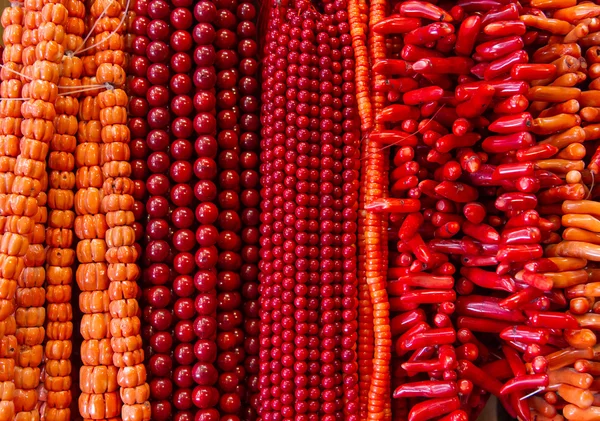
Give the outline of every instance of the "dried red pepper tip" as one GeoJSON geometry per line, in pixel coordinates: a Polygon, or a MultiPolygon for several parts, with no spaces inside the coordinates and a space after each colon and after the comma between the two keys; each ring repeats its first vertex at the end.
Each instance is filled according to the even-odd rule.
{"type": "Polygon", "coordinates": [[[420,18],[436,21],[451,22],[453,21],[452,17],[442,9],[435,5],[427,2],[417,1],[408,1],[400,3],[399,12],[402,16],[420,18]]]}
{"type": "Polygon", "coordinates": [[[458,395],[458,388],[456,382],[450,381],[422,381],[416,382],[406,383],[396,389],[393,395],[394,398],[410,398],[414,397],[439,398],[454,397],[458,395]]]}
{"type": "Polygon", "coordinates": [[[518,309],[506,309],[500,305],[501,299],[496,297],[491,297],[476,295],[458,297],[456,301],[457,313],[462,316],[479,317],[503,321],[508,321],[518,323],[524,323],[527,319],[523,313],[523,312],[518,309]]]}
{"type": "Polygon", "coordinates": [[[535,374],[531,375],[519,376],[510,380],[501,387],[500,394],[502,395],[506,395],[517,392],[534,389],[547,387],[549,383],[549,379],[548,375],[544,374],[535,374]]]}
{"type": "Polygon", "coordinates": [[[493,8],[486,13],[483,18],[482,22],[484,26],[489,24],[489,23],[501,21],[511,21],[518,20],[519,14],[519,9],[516,3],[511,3],[505,6],[497,7],[493,8]]]}
{"type": "Polygon", "coordinates": [[[422,23],[421,19],[417,18],[404,17],[398,16],[392,16],[388,18],[380,21],[373,25],[372,28],[373,31],[382,35],[398,34],[402,34],[413,30],[421,27],[422,23]]]}

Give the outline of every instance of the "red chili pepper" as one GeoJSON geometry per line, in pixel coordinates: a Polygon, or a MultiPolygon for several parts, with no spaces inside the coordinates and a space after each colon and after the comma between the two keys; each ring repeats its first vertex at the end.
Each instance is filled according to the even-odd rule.
{"type": "Polygon", "coordinates": [[[487,373],[492,377],[496,379],[507,379],[513,377],[513,373],[509,364],[506,359],[501,359],[484,365],[481,369],[487,373]]]}
{"type": "Polygon", "coordinates": [[[441,362],[437,359],[430,359],[432,360],[412,361],[406,362],[401,364],[401,366],[409,375],[409,376],[418,374],[419,373],[425,373],[442,370],[442,366],[441,362]]]}
{"type": "Polygon", "coordinates": [[[504,134],[515,133],[519,132],[526,131],[533,126],[533,119],[530,113],[521,113],[519,114],[502,116],[497,119],[489,125],[489,130],[496,133],[504,134]]]}
{"type": "Polygon", "coordinates": [[[492,227],[488,225],[483,223],[479,224],[474,224],[466,220],[462,226],[462,228],[464,233],[474,238],[482,243],[489,244],[496,244],[500,241],[500,236],[498,232],[492,227]]]}
{"type": "Polygon", "coordinates": [[[397,281],[390,282],[390,286],[395,283],[399,283],[406,284],[410,286],[431,289],[452,289],[454,285],[454,278],[451,276],[437,276],[425,273],[420,273],[418,274],[411,274],[400,277],[397,281]]]}
{"type": "Polygon", "coordinates": [[[433,150],[430,150],[427,156],[427,161],[431,163],[435,163],[439,165],[443,165],[447,162],[452,159],[452,155],[448,153],[442,153],[436,150],[432,149],[433,150]]]}
{"type": "Polygon", "coordinates": [[[415,334],[423,332],[429,329],[429,325],[424,322],[420,322],[413,326],[401,335],[398,339],[396,343],[396,347],[395,348],[398,355],[401,356],[405,354],[408,350],[405,344],[408,339],[415,334]]]}
{"type": "Polygon", "coordinates": [[[461,258],[461,263],[466,267],[477,267],[494,266],[498,266],[498,261],[495,256],[489,256],[467,255],[463,255],[461,258]]]}
{"type": "Polygon", "coordinates": [[[510,20],[508,21],[501,21],[493,22],[488,24],[484,27],[483,32],[487,35],[491,37],[497,38],[511,36],[521,36],[525,34],[527,29],[525,24],[517,20],[510,20]]]}
{"type": "Polygon", "coordinates": [[[428,119],[423,119],[419,124],[418,130],[421,132],[424,132],[426,128],[428,130],[432,130],[442,135],[448,134],[449,132],[447,128],[438,122],[434,120],[428,119]]]}
{"type": "Polygon", "coordinates": [[[542,237],[539,228],[535,227],[523,227],[505,230],[504,230],[501,237],[501,243],[504,245],[533,244],[539,243],[542,237]]]}
{"type": "Polygon", "coordinates": [[[501,299],[496,297],[491,297],[475,295],[468,296],[462,296],[457,298],[456,303],[458,314],[463,316],[480,317],[488,319],[511,322],[521,323],[526,321],[526,318],[520,310],[512,310],[506,309],[500,306],[501,299]]]}
{"type": "Polygon", "coordinates": [[[437,329],[429,329],[429,330],[413,334],[402,343],[402,350],[415,350],[427,346],[436,345],[451,344],[456,341],[456,331],[452,328],[441,328],[437,329]]]}
{"type": "Polygon", "coordinates": [[[526,326],[512,326],[503,330],[500,334],[500,338],[507,341],[517,341],[523,343],[544,345],[548,342],[550,334],[548,330],[540,328],[534,328],[526,326]]]}
{"type": "Polygon", "coordinates": [[[511,36],[509,37],[501,38],[478,45],[475,50],[482,59],[484,61],[493,61],[509,54],[515,51],[523,49],[524,43],[520,36],[511,36]]]}
{"type": "Polygon", "coordinates": [[[463,267],[460,272],[465,277],[475,284],[481,287],[496,290],[500,290],[510,292],[514,292],[517,290],[513,280],[507,276],[500,276],[493,272],[488,272],[476,267],[463,267]]]}
{"type": "Polygon", "coordinates": [[[409,32],[422,26],[422,21],[418,18],[413,18],[397,16],[392,16],[378,22],[372,26],[372,30],[377,33],[383,35],[390,35],[401,34],[409,32]]]}
{"type": "Polygon", "coordinates": [[[440,22],[436,22],[428,25],[422,26],[405,34],[404,37],[404,43],[407,44],[416,45],[420,46],[429,44],[438,40],[445,36],[452,34],[454,30],[453,26],[447,23],[440,22]]]}
{"type": "Polygon", "coordinates": [[[409,105],[416,105],[438,100],[441,99],[444,93],[443,89],[436,86],[431,86],[429,87],[422,88],[407,92],[403,96],[403,100],[404,104],[409,105]]]}
{"type": "Polygon", "coordinates": [[[447,301],[454,301],[456,298],[456,294],[454,290],[435,290],[417,290],[404,293],[400,297],[400,302],[403,304],[434,304],[441,303],[447,301]]]}
{"type": "Polygon", "coordinates": [[[527,132],[518,132],[509,134],[487,137],[482,143],[482,147],[484,151],[492,153],[502,153],[514,151],[514,150],[528,147],[534,145],[535,141],[532,135],[527,132]]]}
{"type": "Polygon", "coordinates": [[[579,329],[579,324],[573,316],[567,313],[557,312],[537,312],[528,312],[528,324],[534,327],[565,329],[579,329]]]}
{"type": "Polygon", "coordinates": [[[514,310],[536,298],[542,295],[543,291],[533,287],[528,287],[500,301],[499,306],[514,310]]]}
{"type": "Polygon", "coordinates": [[[503,21],[519,21],[519,10],[516,4],[511,3],[507,5],[496,9],[491,10],[485,14],[482,20],[483,25],[486,26],[490,23],[494,22],[503,21]]]}
{"type": "Polygon", "coordinates": [[[509,365],[515,377],[516,376],[522,376],[527,374],[526,368],[520,357],[516,351],[512,348],[507,346],[502,346],[502,350],[509,365]]]}
{"type": "Polygon", "coordinates": [[[528,285],[534,287],[543,291],[549,291],[553,288],[553,283],[551,279],[543,275],[544,274],[526,272],[526,271],[522,273],[522,281],[528,285]]]}
{"type": "Polygon", "coordinates": [[[446,58],[430,57],[431,58],[422,59],[412,64],[412,69],[416,72],[422,74],[440,74],[444,75],[451,74],[455,74],[464,75],[469,74],[474,63],[470,58],[464,57],[450,57],[446,58]]]}
{"type": "Polygon", "coordinates": [[[384,199],[377,199],[365,204],[365,210],[376,212],[397,213],[411,213],[419,211],[421,206],[419,200],[413,199],[382,198],[384,199]]]}
{"type": "Polygon", "coordinates": [[[486,372],[479,368],[469,361],[465,360],[460,360],[457,370],[459,377],[469,380],[475,385],[496,396],[500,396],[500,390],[502,389],[502,385],[499,381],[492,377],[486,372]]]}
{"type": "Polygon", "coordinates": [[[439,419],[439,421],[468,421],[469,418],[467,413],[463,410],[457,410],[439,419]]]}
{"type": "Polygon", "coordinates": [[[466,184],[457,182],[447,181],[443,181],[435,187],[435,192],[440,195],[444,197],[459,203],[466,203],[474,201],[478,199],[478,193],[476,189],[466,184]]]}
{"type": "Polygon", "coordinates": [[[460,401],[457,396],[452,398],[445,398],[431,399],[415,404],[411,409],[408,417],[408,421],[427,421],[460,409],[460,401]]]}
{"type": "MultiPolygon", "coordinates": [[[[457,366],[457,361],[456,354],[455,350],[453,346],[449,344],[445,344],[438,347],[438,357],[441,363],[444,370],[455,370],[457,366]]],[[[445,328],[446,329],[450,329],[454,330],[452,326],[445,328]]]]}
{"type": "Polygon", "coordinates": [[[399,59],[378,59],[373,66],[373,73],[379,75],[391,76],[395,75],[402,76],[411,76],[415,74],[411,66],[407,61],[399,59]]]}
{"type": "Polygon", "coordinates": [[[417,323],[426,321],[426,315],[422,309],[416,309],[411,311],[405,312],[392,318],[390,323],[391,330],[393,335],[397,335],[406,332],[409,328],[413,327],[417,323]]]}
{"type": "Polygon", "coordinates": [[[522,162],[527,161],[532,161],[540,159],[545,159],[550,158],[556,154],[560,150],[558,148],[549,144],[545,144],[541,145],[532,146],[527,149],[522,149],[517,152],[516,156],[517,160],[522,162]]]}
{"type": "Polygon", "coordinates": [[[545,79],[549,79],[555,76],[557,71],[556,65],[552,64],[545,64],[537,63],[533,64],[525,63],[517,64],[512,68],[511,73],[511,77],[518,80],[530,81],[535,80],[545,79]]]}
{"type": "Polygon", "coordinates": [[[548,272],[556,272],[560,271],[559,267],[556,263],[551,260],[547,258],[540,258],[542,259],[535,260],[527,263],[524,268],[529,272],[539,273],[548,272]]]}
{"type": "Polygon", "coordinates": [[[407,215],[402,224],[400,228],[398,233],[399,237],[402,241],[406,241],[410,240],[413,236],[417,234],[419,227],[423,225],[424,220],[423,215],[419,212],[415,212],[407,215]]]}
{"type": "Polygon", "coordinates": [[[453,18],[442,9],[432,3],[412,0],[399,3],[399,14],[406,17],[421,18],[435,21],[452,22],[453,18]]]}
{"type": "MultiPolygon", "coordinates": [[[[420,113],[418,108],[402,104],[393,104],[383,109],[376,117],[376,122],[381,123],[392,122],[396,122],[408,119],[415,119],[415,120],[420,118],[420,113]]],[[[415,146],[413,145],[407,145],[410,146],[415,146]]]]}
{"type": "Polygon", "coordinates": [[[489,356],[489,351],[487,347],[479,341],[469,329],[464,328],[457,331],[457,338],[459,342],[464,344],[469,343],[474,344],[478,349],[479,354],[482,360],[484,361],[488,360],[489,356]]]}
{"type": "Polygon", "coordinates": [[[509,211],[521,211],[534,209],[537,205],[537,200],[536,196],[532,194],[523,193],[517,192],[519,193],[505,193],[498,197],[495,203],[495,207],[499,210],[504,212],[509,211]]]}
{"type": "Polygon", "coordinates": [[[482,138],[479,134],[472,132],[466,134],[462,136],[458,136],[454,134],[448,134],[442,137],[436,141],[435,149],[441,153],[447,153],[456,148],[469,147],[474,145],[482,138]]]}
{"type": "Polygon", "coordinates": [[[508,327],[512,326],[512,322],[507,322],[495,320],[475,318],[473,317],[462,316],[457,319],[457,325],[459,329],[468,329],[473,332],[494,333],[499,333],[508,327]]]}
{"type": "Polygon", "coordinates": [[[454,48],[456,41],[457,38],[455,34],[451,34],[446,36],[445,36],[440,39],[436,42],[435,49],[439,52],[444,54],[448,54],[452,52],[454,48]]]}
{"type": "Polygon", "coordinates": [[[401,57],[405,60],[411,62],[415,62],[421,59],[432,57],[444,57],[444,55],[434,50],[413,45],[405,45],[401,51],[401,57]]]}
{"type": "Polygon", "coordinates": [[[475,65],[471,68],[471,74],[475,76],[479,79],[484,79],[485,72],[489,66],[490,62],[483,62],[475,65]]]}
{"type": "Polygon", "coordinates": [[[532,209],[530,209],[510,218],[505,225],[504,229],[509,229],[525,227],[535,227],[540,226],[540,218],[538,212],[532,209]]]}
{"type": "Polygon", "coordinates": [[[449,254],[454,254],[458,255],[465,254],[477,254],[480,250],[472,241],[463,239],[464,240],[449,240],[435,239],[428,242],[429,245],[434,251],[449,254]]]}
{"type": "Polygon", "coordinates": [[[471,174],[476,172],[480,169],[482,162],[480,155],[476,153],[470,148],[462,148],[457,151],[456,156],[463,170],[471,174]]]}
{"type": "Polygon", "coordinates": [[[460,232],[460,224],[457,222],[448,222],[434,231],[434,238],[451,238],[460,232]]]}
{"type": "Polygon", "coordinates": [[[538,244],[533,245],[505,245],[501,247],[498,253],[497,258],[500,262],[522,262],[542,257],[543,253],[543,248],[538,244]]]}
{"type": "Polygon", "coordinates": [[[434,316],[433,321],[434,325],[439,328],[449,327],[453,327],[452,321],[448,315],[443,313],[438,313],[434,316]]]}
{"type": "Polygon", "coordinates": [[[411,398],[415,397],[420,398],[424,397],[427,398],[436,398],[455,397],[458,393],[458,388],[456,382],[446,381],[422,381],[418,382],[405,383],[394,391],[393,398],[411,398]]]}
{"type": "Polygon", "coordinates": [[[514,95],[521,95],[526,94],[529,90],[529,85],[527,82],[508,79],[509,80],[501,79],[500,80],[484,81],[473,82],[460,85],[456,88],[456,92],[457,100],[462,101],[466,100],[472,92],[476,90],[481,84],[491,84],[495,89],[495,97],[510,97],[514,95]]]}
{"type": "Polygon", "coordinates": [[[517,392],[534,389],[547,387],[549,383],[549,379],[548,375],[544,374],[534,374],[532,375],[519,376],[509,380],[508,382],[503,385],[500,391],[500,395],[506,395],[517,392]]]}
{"type": "Polygon", "coordinates": [[[476,361],[479,356],[479,351],[476,345],[471,343],[466,343],[456,348],[457,358],[461,359],[465,359],[471,361],[476,361]]]}
{"type": "Polygon", "coordinates": [[[487,216],[487,212],[484,206],[480,203],[476,202],[466,204],[463,208],[463,213],[467,220],[474,224],[478,224],[482,222],[485,218],[487,216]]]}
{"type": "Polygon", "coordinates": [[[484,76],[485,80],[490,80],[510,73],[513,67],[518,64],[522,64],[527,63],[529,58],[527,53],[523,50],[517,50],[505,56],[498,58],[491,62],[484,72],[484,76]]]}
{"type": "Polygon", "coordinates": [[[456,107],[456,111],[459,116],[467,118],[473,118],[479,116],[484,113],[491,103],[495,93],[495,89],[492,85],[482,84],[474,91],[468,100],[460,104],[456,107]]]}
{"type": "Polygon", "coordinates": [[[402,78],[379,80],[375,81],[373,89],[376,92],[390,92],[403,93],[418,88],[419,86],[418,82],[411,78],[407,77],[400,77],[402,78]]]}
{"type": "Polygon", "coordinates": [[[534,166],[532,162],[516,162],[518,163],[502,164],[497,166],[495,170],[493,175],[493,179],[499,180],[506,179],[516,179],[516,178],[532,176],[534,175],[534,166]]]}
{"type": "Polygon", "coordinates": [[[432,262],[433,258],[432,252],[419,234],[415,234],[407,242],[414,254],[416,258],[423,262],[428,264],[432,262]]]}
{"type": "Polygon", "coordinates": [[[523,95],[514,95],[499,102],[495,105],[493,109],[494,113],[499,114],[510,114],[521,113],[527,110],[529,103],[528,99],[523,95]]]}

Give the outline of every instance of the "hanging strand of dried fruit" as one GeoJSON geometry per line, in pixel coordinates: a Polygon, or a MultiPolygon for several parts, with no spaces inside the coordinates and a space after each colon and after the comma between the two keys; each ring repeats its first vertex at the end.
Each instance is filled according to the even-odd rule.
{"type": "Polygon", "coordinates": [[[87,17],[85,48],[76,49],[75,53],[81,56],[83,65],[82,92],[83,97],[79,105],[79,118],[75,156],[76,173],[75,218],[74,231],[79,240],[77,247],[77,260],[79,264],[76,274],[76,280],[80,291],[79,306],[83,315],[80,325],[80,331],[82,336],[81,355],[82,365],[79,374],[79,385],[81,392],[79,399],[79,413],[85,418],[98,417],[107,419],[120,416],[121,402],[117,392],[117,370],[113,363],[113,352],[111,346],[109,331],[110,318],[108,289],[109,281],[105,256],[107,249],[105,238],[107,227],[105,215],[100,213],[100,205],[102,198],[101,189],[104,181],[100,158],[101,128],[97,95],[99,91],[92,89],[98,86],[96,75],[97,65],[95,61],[94,46],[96,39],[90,32],[98,14],[87,17]]]}
{"type": "MultiPolygon", "coordinates": [[[[19,150],[22,117],[21,108],[22,87],[26,80],[21,73],[23,69],[22,62],[22,37],[24,30],[24,9],[20,3],[11,3],[10,7],[5,8],[2,15],[4,49],[3,54],[3,65],[0,75],[2,81],[0,85],[0,168],[3,178],[0,188],[0,194],[2,205],[0,224],[2,233],[9,217],[15,213],[10,206],[10,195],[15,177],[14,169],[19,150]]],[[[0,420],[12,420],[14,416],[13,396],[14,392],[14,359],[17,348],[16,338],[14,335],[16,327],[13,313],[15,304],[14,299],[16,284],[24,265],[24,257],[10,254],[3,242],[0,252],[0,275],[2,279],[3,289],[9,293],[0,299],[0,365],[0,388],[2,399],[0,403],[0,420]]]]}
{"type": "Polygon", "coordinates": [[[65,26],[65,39],[66,53],[63,58],[59,85],[62,89],[55,103],[57,116],[55,122],[55,135],[50,143],[48,204],[50,209],[46,234],[46,241],[48,248],[47,286],[46,297],[48,307],[46,331],[47,342],[45,352],[45,376],[44,383],[47,394],[46,404],[43,411],[46,420],[58,421],[70,418],[72,371],[71,357],[73,348],[71,339],[73,331],[71,298],[72,294],[73,271],[72,267],[75,261],[75,251],[73,247],[73,233],[75,214],[73,210],[74,200],[75,175],[74,171],[78,124],[77,116],[79,109],[78,93],[68,93],[81,89],[81,79],[83,72],[83,61],[72,53],[82,47],[85,25],[83,20],[86,11],[83,2],[75,0],[67,3],[69,17],[65,26]]]}
{"type": "Polygon", "coordinates": [[[128,97],[123,88],[125,83],[124,22],[128,10],[129,2],[125,4],[111,0],[98,0],[92,5],[91,14],[99,17],[96,27],[96,81],[108,87],[97,96],[101,129],[100,161],[104,180],[102,185],[100,211],[105,217],[107,227],[106,236],[106,254],[110,319],[110,333],[114,364],[118,369],[117,381],[123,406],[121,413],[124,421],[150,420],[149,387],[146,380],[139,314],[137,281],[141,273],[136,263],[138,252],[135,246],[133,200],[134,185],[131,179],[131,170],[129,145],[130,133],[127,124],[127,111],[128,97]],[[102,10],[106,15],[101,18],[102,10]]]}

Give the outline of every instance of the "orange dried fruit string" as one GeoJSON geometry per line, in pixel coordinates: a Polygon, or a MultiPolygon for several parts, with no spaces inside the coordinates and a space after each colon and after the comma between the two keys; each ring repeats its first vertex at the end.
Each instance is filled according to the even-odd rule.
{"type": "MultiPolygon", "coordinates": [[[[389,314],[390,306],[386,288],[387,284],[388,251],[387,236],[387,215],[364,210],[365,225],[364,232],[366,245],[365,254],[365,276],[369,290],[372,307],[374,340],[373,365],[368,397],[368,412],[367,416],[369,420],[391,420],[390,376],[391,348],[392,341],[389,314]]],[[[363,157],[365,169],[364,192],[364,203],[368,203],[374,199],[388,197],[388,177],[389,159],[387,151],[382,149],[382,145],[378,142],[371,141],[368,135],[364,138],[366,144],[364,149],[366,153],[363,157]]],[[[386,56],[384,36],[370,32],[368,42],[369,57],[371,65],[386,56]]],[[[370,3],[369,18],[369,28],[385,18],[387,3],[382,0],[374,0],[370,3]]],[[[381,93],[372,91],[371,104],[373,116],[382,110],[385,102],[385,96],[381,93]]],[[[372,75],[371,84],[379,83],[382,76],[372,75]]],[[[374,124],[373,131],[384,129],[380,124],[374,124]]]]}
{"type": "MultiPolygon", "coordinates": [[[[60,68],[64,51],[64,25],[69,14],[63,3],[47,3],[43,1],[26,1],[25,6],[26,31],[23,37],[23,60],[25,65],[24,74],[31,78],[24,80],[22,96],[29,99],[22,104],[21,110],[24,118],[19,156],[15,165],[15,179],[12,190],[16,194],[36,200],[38,206],[32,207],[31,230],[27,235],[28,245],[24,261],[25,267],[18,281],[16,298],[16,335],[18,346],[14,379],[16,389],[14,398],[15,420],[39,420],[39,405],[38,392],[44,349],[46,310],[45,306],[46,256],[45,244],[47,216],[47,195],[48,177],[46,171],[46,161],[50,143],[54,136],[55,103],[57,99],[60,68]],[[28,133],[26,128],[33,129],[28,133]]],[[[19,226],[8,227],[14,234],[19,232],[19,226]]],[[[46,346],[51,349],[53,343],[46,346]]]]}
{"type": "MultiPolygon", "coordinates": [[[[2,13],[1,22],[4,29],[3,34],[4,49],[2,58],[3,66],[0,72],[0,175],[2,179],[0,183],[0,280],[2,293],[0,300],[0,420],[12,421],[14,417],[14,372],[17,344],[15,335],[16,329],[14,314],[17,283],[24,266],[24,253],[15,254],[11,252],[11,244],[4,242],[4,232],[8,219],[15,213],[9,204],[14,203],[11,199],[12,188],[15,177],[14,171],[20,143],[22,118],[21,109],[22,88],[24,83],[22,53],[23,48],[22,41],[24,29],[24,9],[21,3],[11,3],[10,7],[5,8],[2,13]]],[[[5,239],[10,241],[10,233],[5,239]]]]}
{"type": "Polygon", "coordinates": [[[79,241],[76,248],[77,262],[76,281],[80,291],[79,306],[83,315],[80,325],[80,331],[83,339],[80,350],[82,366],[79,372],[79,387],[81,391],[78,404],[80,415],[86,419],[104,419],[119,418],[121,411],[121,400],[118,393],[117,370],[113,362],[113,353],[111,345],[110,324],[108,266],[106,260],[107,247],[105,239],[107,229],[106,216],[99,211],[103,197],[102,188],[104,181],[101,165],[101,127],[98,100],[99,91],[92,88],[98,85],[96,78],[95,41],[93,34],[88,36],[96,17],[101,13],[90,14],[86,7],[85,30],[85,47],[75,50],[82,62],[81,95],[79,102],[77,141],[75,152],[75,178],[76,192],[74,198],[75,219],[74,231],[79,241]]]}
{"type": "Polygon", "coordinates": [[[47,421],[69,421],[71,414],[70,408],[71,400],[72,367],[71,358],[73,345],[71,340],[73,331],[71,298],[75,255],[73,230],[75,221],[74,205],[75,163],[74,153],[77,145],[76,135],[78,130],[79,94],[66,94],[80,89],[83,70],[83,61],[72,53],[83,44],[85,7],[81,1],[69,0],[66,4],[69,14],[65,29],[65,47],[66,53],[63,57],[59,85],[59,96],[56,101],[55,135],[50,143],[50,151],[48,160],[49,176],[48,204],[49,212],[46,233],[46,243],[48,247],[47,262],[47,278],[46,297],[48,311],[47,315],[44,384],[48,400],[42,411],[47,421]]]}
{"type": "Polygon", "coordinates": [[[95,28],[96,48],[96,81],[100,84],[108,84],[109,88],[98,94],[98,106],[100,110],[101,140],[100,156],[104,181],[102,188],[101,213],[106,217],[106,258],[109,283],[110,332],[114,363],[118,370],[117,380],[123,405],[122,410],[122,421],[135,421],[150,420],[149,386],[146,380],[146,371],[142,346],[140,312],[137,297],[139,292],[137,283],[141,271],[136,263],[138,255],[134,227],[134,184],[131,178],[132,168],[130,162],[130,134],[127,122],[127,111],[128,97],[123,89],[126,81],[125,66],[125,33],[124,15],[128,10],[129,3],[112,0],[98,0],[91,6],[91,13],[97,16],[105,10],[105,16],[99,20],[95,28]]]}

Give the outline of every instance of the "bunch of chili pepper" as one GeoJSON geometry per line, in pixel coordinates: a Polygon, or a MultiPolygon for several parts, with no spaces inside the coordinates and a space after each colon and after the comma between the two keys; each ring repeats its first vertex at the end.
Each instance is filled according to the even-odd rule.
{"type": "MultiPolygon", "coordinates": [[[[390,198],[364,198],[368,211],[388,213],[393,247],[388,274],[392,333],[395,350],[392,371],[396,399],[409,399],[410,420],[426,420],[448,414],[447,419],[475,419],[485,403],[484,393],[496,395],[511,414],[522,419],[554,419],[561,408],[568,419],[587,419],[595,413],[593,407],[593,351],[596,341],[592,311],[594,302],[588,261],[598,256],[595,251],[594,209],[582,199],[589,197],[594,174],[593,161],[585,171],[586,149],[581,142],[594,139],[596,111],[593,94],[581,93],[588,79],[597,79],[584,58],[594,61],[594,30],[597,26],[598,6],[567,0],[535,0],[526,5],[491,1],[473,2],[464,0],[446,8],[419,1],[399,2],[393,15],[371,27],[375,32],[387,37],[388,56],[373,62],[373,91],[385,93],[388,106],[375,113],[375,128],[369,140],[392,152],[394,166],[390,172],[390,198]],[[565,314],[569,297],[571,308],[580,315],[565,314]],[[583,58],[581,46],[590,48],[583,58]]],[[[405,417],[404,404],[394,408],[394,419],[405,417]]]]}

